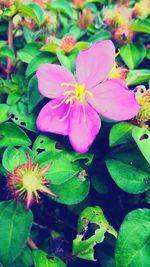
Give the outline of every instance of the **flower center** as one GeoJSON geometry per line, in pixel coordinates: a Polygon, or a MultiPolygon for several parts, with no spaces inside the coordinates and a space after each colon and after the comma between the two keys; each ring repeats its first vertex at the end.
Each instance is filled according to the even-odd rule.
{"type": "Polygon", "coordinates": [[[29,170],[30,171],[27,171],[23,177],[23,185],[27,191],[33,192],[37,190],[38,190],[41,180],[35,173],[29,170]]]}
{"type": "Polygon", "coordinates": [[[65,102],[66,104],[71,103],[71,105],[75,103],[75,104],[84,103],[86,102],[86,95],[88,95],[92,98],[93,98],[93,94],[88,90],[85,90],[85,84],[83,84],[79,85],[78,83],[74,84],[70,83],[63,83],[61,84],[62,86],[73,87],[73,90],[68,90],[63,94],[67,97],[65,102]]]}

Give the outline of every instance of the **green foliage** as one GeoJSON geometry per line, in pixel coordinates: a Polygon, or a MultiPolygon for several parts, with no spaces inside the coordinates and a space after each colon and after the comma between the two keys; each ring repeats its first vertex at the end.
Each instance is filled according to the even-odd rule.
{"type": "Polygon", "coordinates": [[[50,267],[66,267],[65,263],[57,257],[51,258],[53,259],[48,259],[47,255],[44,251],[40,250],[36,250],[35,252],[34,250],[33,256],[34,254],[34,259],[35,267],[47,267],[45,266],[50,267]]]}
{"type": "MultiPolygon", "coordinates": [[[[17,0],[13,1],[1,0],[0,5],[0,267],[85,267],[89,266],[102,267],[150,267],[149,253],[150,247],[149,239],[150,235],[150,213],[148,209],[150,202],[150,127],[148,117],[150,99],[149,90],[144,90],[149,88],[150,72],[148,68],[150,56],[150,25],[149,12],[145,1],[132,1],[124,8],[120,1],[92,0],[80,1],[55,0],[51,1],[39,0],[17,0]],[[88,152],[81,154],[74,151],[70,144],[68,136],[38,131],[36,124],[37,116],[47,101],[52,101],[42,96],[39,90],[36,72],[41,64],[57,64],[66,68],[76,76],[76,59],[79,53],[91,47],[93,43],[108,39],[113,41],[116,53],[120,51],[120,55],[115,57],[114,78],[128,85],[129,89],[136,93],[136,98],[140,105],[143,118],[139,114],[127,121],[114,121],[101,117],[102,123],[100,131],[88,152]],[[138,94],[137,84],[143,90],[142,99],[138,94]],[[26,188],[25,180],[29,178],[30,189],[26,188]],[[33,212],[26,208],[27,199],[33,212]],[[50,196],[51,191],[59,197],[50,196]],[[31,191],[32,183],[35,188],[31,191]],[[28,154],[32,162],[27,158],[28,154]]],[[[66,115],[71,119],[71,112],[74,107],[74,95],[69,95],[73,97],[68,115],[64,112],[64,121],[66,115]]],[[[90,79],[86,83],[86,96],[91,97],[88,90],[95,90],[89,87],[90,79]]],[[[81,76],[87,75],[88,69],[81,70],[81,76]]],[[[103,58],[101,69],[107,64],[107,59],[103,58]]],[[[57,113],[56,121],[59,122],[59,109],[55,109],[57,113]]],[[[123,105],[124,101],[120,94],[119,99],[123,105]]],[[[91,64],[97,64],[91,56],[91,64]]],[[[67,104],[65,99],[59,106],[67,104]]],[[[82,84],[78,76],[76,81],[82,84]]],[[[47,117],[47,124],[52,122],[47,117]]],[[[71,86],[66,90],[72,90],[71,86]]],[[[68,125],[68,133],[71,131],[68,125]]],[[[106,79],[110,78],[109,73],[106,79]]],[[[102,97],[107,97],[108,93],[102,97]]]]}
{"type": "Polygon", "coordinates": [[[33,220],[31,211],[26,211],[24,207],[20,204],[15,201],[7,201],[5,202],[1,202],[0,205],[0,260],[1,264],[5,267],[10,266],[12,263],[18,256],[21,252],[24,246],[29,234],[30,229],[32,224],[32,220],[33,220]],[[5,250],[2,249],[5,248],[5,250]]]}
{"type": "Polygon", "coordinates": [[[78,222],[78,234],[76,238],[73,242],[73,254],[74,254],[78,257],[84,259],[94,261],[94,246],[98,243],[104,242],[103,241],[105,237],[105,233],[107,232],[115,236],[116,238],[117,234],[113,227],[110,226],[105,217],[103,213],[103,212],[99,206],[95,206],[97,207],[87,207],[80,215],[78,222]],[[92,224],[96,227],[94,228],[95,232],[92,236],[86,239],[83,239],[87,231],[90,226],[90,224],[92,224]]]}
{"type": "Polygon", "coordinates": [[[130,43],[132,44],[129,44],[122,46],[120,50],[120,54],[123,60],[126,64],[129,67],[127,68],[133,69],[139,65],[142,61],[144,58],[146,54],[146,52],[145,48],[143,44],[136,44],[130,43]]]}
{"type": "Polygon", "coordinates": [[[109,143],[111,147],[114,146],[119,145],[125,143],[127,143],[131,138],[132,134],[132,130],[134,127],[134,125],[126,122],[122,122],[115,124],[111,129],[109,139],[109,143]]]}
{"type": "Polygon", "coordinates": [[[0,112],[1,110],[0,119],[0,123],[7,121],[9,118],[9,113],[8,115],[9,107],[7,104],[0,104],[0,112]]]}
{"type": "Polygon", "coordinates": [[[132,132],[132,135],[140,150],[145,158],[148,162],[150,165],[150,131],[147,129],[143,128],[135,127],[132,132]]]}
{"type": "Polygon", "coordinates": [[[31,142],[29,138],[25,132],[17,126],[15,124],[8,122],[0,124],[0,147],[5,147],[11,145],[15,145],[19,146],[24,145],[22,146],[27,146],[31,144],[31,142]]]}
{"type": "Polygon", "coordinates": [[[149,177],[150,170],[149,165],[144,158],[137,148],[128,145],[117,149],[110,153],[110,154],[106,159],[106,164],[109,172],[112,177],[117,185],[126,192],[136,194],[141,193],[147,190],[148,190],[150,185],[146,183],[146,178],[149,177]]]}
{"type": "Polygon", "coordinates": [[[138,209],[129,213],[125,218],[121,226],[118,236],[116,247],[116,252],[115,256],[116,262],[116,267],[127,267],[131,266],[133,267],[150,266],[149,258],[150,240],[150,210],[146,209],[138,209]]]}
{"type": "Polygon", "coordinates": [[[27,162],[27,158],[26,153],[28,153],[32,158],[32,153],[30,149],[27,147],[22,147],[18,148],[18,149],[12,146],[8,146],[3,155],[3,158],[2,163],[5,169],[9,172],[13,172],[16,167],[27,162]],[[13,161],[12,159],[13,157],[13,161]]]}

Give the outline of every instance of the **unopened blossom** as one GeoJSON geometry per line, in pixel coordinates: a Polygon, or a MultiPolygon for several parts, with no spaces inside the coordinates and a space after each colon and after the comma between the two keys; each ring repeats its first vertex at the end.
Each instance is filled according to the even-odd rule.
{"type": "Polygon", "coordinates": [[[0,6],[8,7],[14,4],[15,1],[13,0],[1,0],[0,2],[0,6]]]}
{"type": "Polygon", "coordinates": [[[116,6],[112,9],[104,9],[103,12],[103,19],[105,24],[109,27],[111,31],[115,31],[113,30],[118,29],[118,27],[128,25],[131,17],[131,13],[130,9],[129,9],[124,6],[116,6]]]}
{"type": "Polygon", "coordinates": [[[114,39],[118,42],[116,43],[123,44],[131,43],[133,38],[133,31],[130,24],[126,25],[123,25],[119,27],[114,31],[113,35],[114,39]]]}
{"type": "Polygon", "coordinates": [[[23,20],[19,22],[19,25],[27,28],[33,30],[36,28],[36,25],[33,19],[24,18],[23,20]]]}
{"type": "Polygon", "coordinates": [[[80,18],[80,27],[81,29],[85,29],[89,26],[94,22],[94,16],[90,8],[87,8],[83,10],[81,15],[80,18]]]}
{"type": "Polygon", "coordinates": [[[75,7],[80,9],[81,8],[84,6],[85,2],[85,0],[74,0],[72,1],[75,7]]]}
{"type": "Polygon", "coordinates": [[[125,68],[122,66],[118,66],[117,62],[115,61],[114,65],[108,76],[108,79],[120,79],[124,81],[125,81],[125,80],[127,76],[127,74],[129,70],[125,68]]]}
{"type": "Polygon", "coordinates": [[[37,128],[43,132],[49,132],[64,135],[68,135],[73,148],[80,153],[84,153],[88,151],[100,129],[101,125],[101,121],[98,114],[110,119],[120,121],[130,119],[138,114],[139,106],[135,98],[134,92],[130,91],[125,83],[119,79],[108,79],[108,76],[114,65],[115,59],[115,48],[113,44],[110,40],[105,40],[94,44],[89,48],[79,53],[76,59],[76,73],[75,77],[69,70],[62,66],[55,64],[41,64],[37,72],[38,84],[38,88],[42,95],[53,100],[49,101],[42,109],[39,114],[37,120],[37,128]]]}
{"type": "Polygon", "coordinates": [[[150,14],[150,1],[148,0],[142,0],[139,2],[135,3],[135,4],[132,10],[132,14],[133,18],[138,18],[143,19],[147,18],[150,14]]]}
{"type": "Polygon", "coordinates": [[[54,193],[47,187],[45,186],[49,184],[49,183],[44,177],[45,175],[48,171],[52,163],[49,163],[46,167],[42,168],[40,168],[38,163],[33,164],[27,152],[27,163],[22,164],[18,166],[14,169],[14,172],[9,174],[8,176],[7,185],[13,197],[14,197],[19,201],[23,201],[27,204],[26,205],[28,209],[32,203],[32,202],[36,201],[38,203],[40,199],[39,192],[50,194],[52,196],[58,198],[58,196],[54,193]]]}
{"type": "Polygon", "coordinates": [[[60,47],[66,54],[70,53],[71,51],[75,46],[75,41],[73,37],[69,36],[65,36],[62,41],[60,47]]]}
{"type": "Polygon", "coordinates": [[[146,90],[145,86],[141,85],[139,85],[134,89],[136,98],[140,106],[140,109],[136,117],[137,123],[139,126],[144,127],[148,127],[148,123],[150,120],[150,88],[146,90]]]}

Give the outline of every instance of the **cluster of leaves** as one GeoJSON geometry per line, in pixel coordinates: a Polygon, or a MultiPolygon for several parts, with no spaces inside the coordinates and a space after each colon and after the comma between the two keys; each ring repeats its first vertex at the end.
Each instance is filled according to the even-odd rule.
{"type": "MultiPolygon", "coordinates": [[[[150,203],[150,134],[149,127],[150,117],[140,124],[136,119],[126,122],[103,121],[102,129],[89,152],[81,155],[72,150],[66,137],[50,134],[43,134],[38,132],[36,126],[37,115],[46,101],[39,93],[37,79],[35,73],[41,63],[59,63],[74,72],[75,60],[80,50],[88,48],[92,43],[111,38],[120,52],[116,59],[119,66],[125,66],[127,70],[126,83],[133,89],[142,83],[148,90],[149,86],[150,72],[147,67],[150,59],[150,47],[149,43],[150,21],[148,15],[131,17],[130,22],[133,33],[132,40],[122,39],[121,43],[116,39],[110,27],[105,22],[104,13],[111,8],[115,12],[116,5],[122,6],[124,1],[90,0],[76,0],[72,1],[60,0],[46,1],[42,0],[32,1],[26,1],[0,0],[0,154],[1,160],[0,169],[0,264],[4,267],[43,267],[48,266],[59,267],[72,266],[133,267],[150,266],[149,254],[150,244],[150,212],[148,208],[150,203]],[[52,166],[46,174],[46,178],[50,183],[50,187],[59,197],[58,199],[45,195],[41,196],[40,205],[33,204],[30,210],[26,210],[24,203],[13,200],[7,186],[7,180],[8,174],[13,172],[16,167],[26,162],[26,152],[30,155],[33,162],[38,162],[42,168],[52,161],[52,166]],[[67,52],[63,42],[65,35],[73,38],[74,42],[67,52]],[[106,215],[111,225],[107,222],[106,215]]],[[[137,2],[132,0],[125,8],[132,10],[137,2]]]]}

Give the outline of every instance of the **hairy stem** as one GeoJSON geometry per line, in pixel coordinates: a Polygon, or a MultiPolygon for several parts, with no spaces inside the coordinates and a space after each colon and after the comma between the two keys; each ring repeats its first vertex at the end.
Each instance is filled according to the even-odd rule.
{"type": "MultiPolygon", "coordinates": [[[[9,21],[8,34],[8,44],[11,49],[13,46],[13,17],[10,17],[9,21]]],[[[12,64],[12,59],[10,58],[8,58],[7,63],[7,79],[10,79],[11,68],[12,64]]]]}

